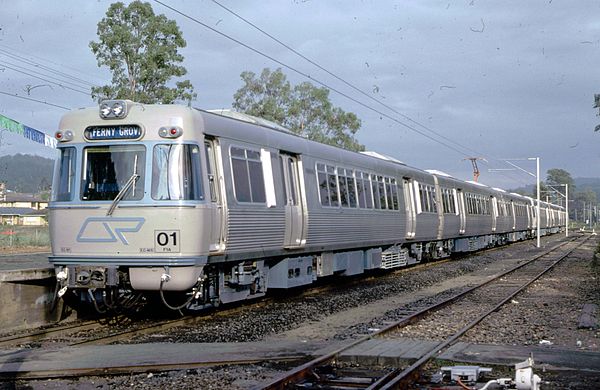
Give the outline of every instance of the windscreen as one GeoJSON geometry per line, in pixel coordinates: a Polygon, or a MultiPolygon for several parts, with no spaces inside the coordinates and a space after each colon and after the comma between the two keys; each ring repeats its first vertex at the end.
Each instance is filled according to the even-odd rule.
{"type": "Polygon", "coordinates": [[[61,155],[55,166],[54,175],[54,180],[52,190],[52,201],[71,201],[74,193],[73,188],[75,180],[76,154],[76,149],[72,147],[67,147],[60,150],[61,155]]]}
{"type": "Polygon", "coordinates": [[[132,187],[123,195],[123,200],[139,200],[143,198],[144,190],[145,147],[141,145],[112,145],[110,146],[100,146],[88,147],[84,149],[84,164],[82,182],[82,192],[81,197],[83,201],[113,200],[134,174],[139,176],[132,187]]]}

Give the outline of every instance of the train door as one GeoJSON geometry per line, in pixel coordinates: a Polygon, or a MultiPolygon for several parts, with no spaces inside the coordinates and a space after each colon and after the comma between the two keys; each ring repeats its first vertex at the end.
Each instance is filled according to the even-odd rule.
{"type": "Polygon", "coordinates": [[[433,176],[434,180],[435,190],[435,201],[437,205],[438,221],[437,238],[438,240],[442,239],[443,235],[445,221],[444,218],[444,210],[442,197],[443,197],[441,188],[437,176],[433,176]]]}
{"type": "MultiPolygon", "coordinates": [[[[495,232],[497,227],[497,219],[499,214],[498,207],[498,201],[496,197],[492,196],[491,195],[492,211],[491,209],[492,219],[492,232],[495,232]]],[[[500,207],[504,207],[501,204],[500,207]]]]}
{"type": "Polygon", "coordinates": [[[415,194],[413,190],[413,181],[409,178],[403,178],[403,189],[405,202],[406,222],[406,238],[414,238],[416,233],[416,207],[415,194]]]}
{"type": "Polygon", "coordinates": [[[209,185],[208,194],[210,197],[212,207],[211,208],[210,252],[223,252],[225,249],[225,231],[226,225],[225,218],[226,214],[224,196],[223,184],[221,167],[218,163],[220,160],[220,151],[217,140],[207,138],[205,142],[207,173],[209,185]]]}
{"type": "Polygon", "coordinates": [[[512,222],[512,230],[515,230],[516,228],[516,207],[512,199],[510,202],[510,207],[509,205],[510,210],[509,214],[510,214],[512,222]]]}
{"type": "Polygon", "coordinates": [[[306,224],[304,187],[301,172],[301,162],[297,156],[281,152],[280,157],[282,168],[283,182],[283,186],[285,198],[285,210],[286,220],[284,242],[284,248],[295,248],[304,246],[306,242],[305,228],[306,224]]]}
{"type": "Polygon", "coordinates": [[[464,194],[462,190],[458,189],[457,190],[457,194],[458,210],[460,219],[460,223],[459,234],[465,234],[466,230],[466,209],[465,205],[464,194]]]}

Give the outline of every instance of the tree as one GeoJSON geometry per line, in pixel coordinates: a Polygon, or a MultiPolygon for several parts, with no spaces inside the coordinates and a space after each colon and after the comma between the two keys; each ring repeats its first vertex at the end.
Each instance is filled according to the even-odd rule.
{"type": "MultiPolygon", "coordinates": [[[[547,174],[546,184],[561,192],[563,194],[565,193],[564,188],[560,188],[565,184],[568,184],[569,194],[569,198],[573,200],[573,195],[575,192],[576,187],[573,179],[568,171],[561,169],[556,168],[554,169],[548,169],[547,174]]],[[[561,204],[560,200],[558,203],[561,204]]]]}
{"type": "Polygon", "coordinates": [[[355,114],[345,112],[341,108],[333,106],[329,98],[329,90],[325,88],[319,88],[308,82],[304,82],[292,87],[281,69],[273,71],[265,67],[258,79],[255,73],[247,71],[240,74],[244,84],[234,95],[233,107],[242,112],[276,122],[288,128],[295,133],[312,140],[336,146],[350,150],[361,151],[365,149],[355,138],[356,132],[360,129],[361,121],[355,114]]]}
{"type": "Polygon", "coordinates": [[[172,103],[177,100],[192,101],[196,96],[189,80],[175,82],[175,87],[168,87],[167,84],[171,78],[184,76],[187,72],[183,66],[179,65],[183,60],[183,56],[178,53],[178,48],[185,47],[186,43],[175,21],[169,20],[163,15],[155,15],[150,4],[135,0],[126,7],[122,2],[112,3],[104,17],[98,24],[98,42],[90,41],[90,47],[97,59],[99,67],[107,66],[112,73],[112,85],[108,85],[92,88],[92,97],[99,100],[108,99],[129,99],[143,103],[172,103]]]}
{"type": "Polygon", "coordinates": [[[597,195],[592,189],[586,189],[575,194],[575,213],[579,215],[576,219],[580,218],[583,222],[591,216],[591,211],[596,204],[597,206],[597,195]]]}
{"type": "MultiPolygon", "coordinates": [[[[595,108],[600,108],[600,94],[595,94],[594,97],[595,102],[594,107],[595,108]]],[[[597,125],[595,128],[596,133],[597,132],[600,131],[600,125],[597,125]]],[[[600,116],[600,111],[598,115],[600,116]]]]}

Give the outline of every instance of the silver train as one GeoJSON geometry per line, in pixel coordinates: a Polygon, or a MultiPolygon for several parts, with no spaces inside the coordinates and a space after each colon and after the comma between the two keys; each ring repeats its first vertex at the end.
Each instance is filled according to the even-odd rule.
{"type": "MultiPolygon", "coordinates": [[[[177,105],[146,105],[128,101],[105,101],[98,107],[75,110],[63,116],[56,136],[61,154],[56,166],[49,214],[52,248],[51,263],[55,266],[60,296],[102,310],[134,307],[158,297],[170,308],[192,310],[263,296],[269,288],[284,289],[310,284],[323,276],[360,274],[373,269],[389,269],[534,237],[537,217],[533,199],[471,182],[464,182],[437,171],[423,171],[376,153],[357,153],[307,140],[273,123],[230,111],[210,112],[177,105]]],[[[543,202],[539,216],[542,234],[557,233],[566,223],[563,208],[543,202]]]]}

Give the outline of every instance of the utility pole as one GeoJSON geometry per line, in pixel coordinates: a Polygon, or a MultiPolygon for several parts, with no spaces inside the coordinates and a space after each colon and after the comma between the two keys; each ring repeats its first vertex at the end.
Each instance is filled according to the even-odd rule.
{"type": "MultiPolygon", "coordinates": [[[[535,211],[536,216],[537,238],[537,247],[540,248],[541,246],[541,242],[540,235],[541,231],[540,224],[541,224],[540,217],[540,179],[540,157],[528,157],[530,158],[512,159],[503,159],[506,163],[523,172],[531,176],[536,178],[537,195],[536,198],[537,203],[535,211]],[[528,171],[509,161],[510,160],[521,160],[536,161],[536,175],[528,171]]],[[[508,169],[495,169],[489,171],[495,171],[506,170],[508,169]]]]}
{"type": "Polygon", "coordinates": [[[540,231],[540,227],[541,223],[540,222],[540,189],[540,160],[539,156],[534,158],[529,158],[529,160],[531,160],[535,159],[536,161],[536,170],[537,192],[537,212],[536,210],[537,218],[537,247],[540,248],[541,246],[540,231]]]}
{"type": "Polygon", "coordinates": [[[565,184],[565,195],[566,199],[565,199],[566,219],[566,237],[568,237],[569,233],[569,203],[568,188],[568,184],[565,184]]]}
{"type": "MultiPolygon", "coordinates": [[[[558,184],[555,186],[564,186],[565,188],[565,194],[563,194],[552,185],[548,184],[547,184],[549,188],[553,190],[555,194],[556,195],[560,195],[561,197],[560,199],[564,198],[565,200],[565,212],[566,216],[565,223],[565,236],[568,237],[569,235],[569,194],[568,196],[569,189],[569,185],[567,184],[558,184]]],[[[556,202],[557,204],[559,199],[559,198],[555,198],[556,202]]]]}

